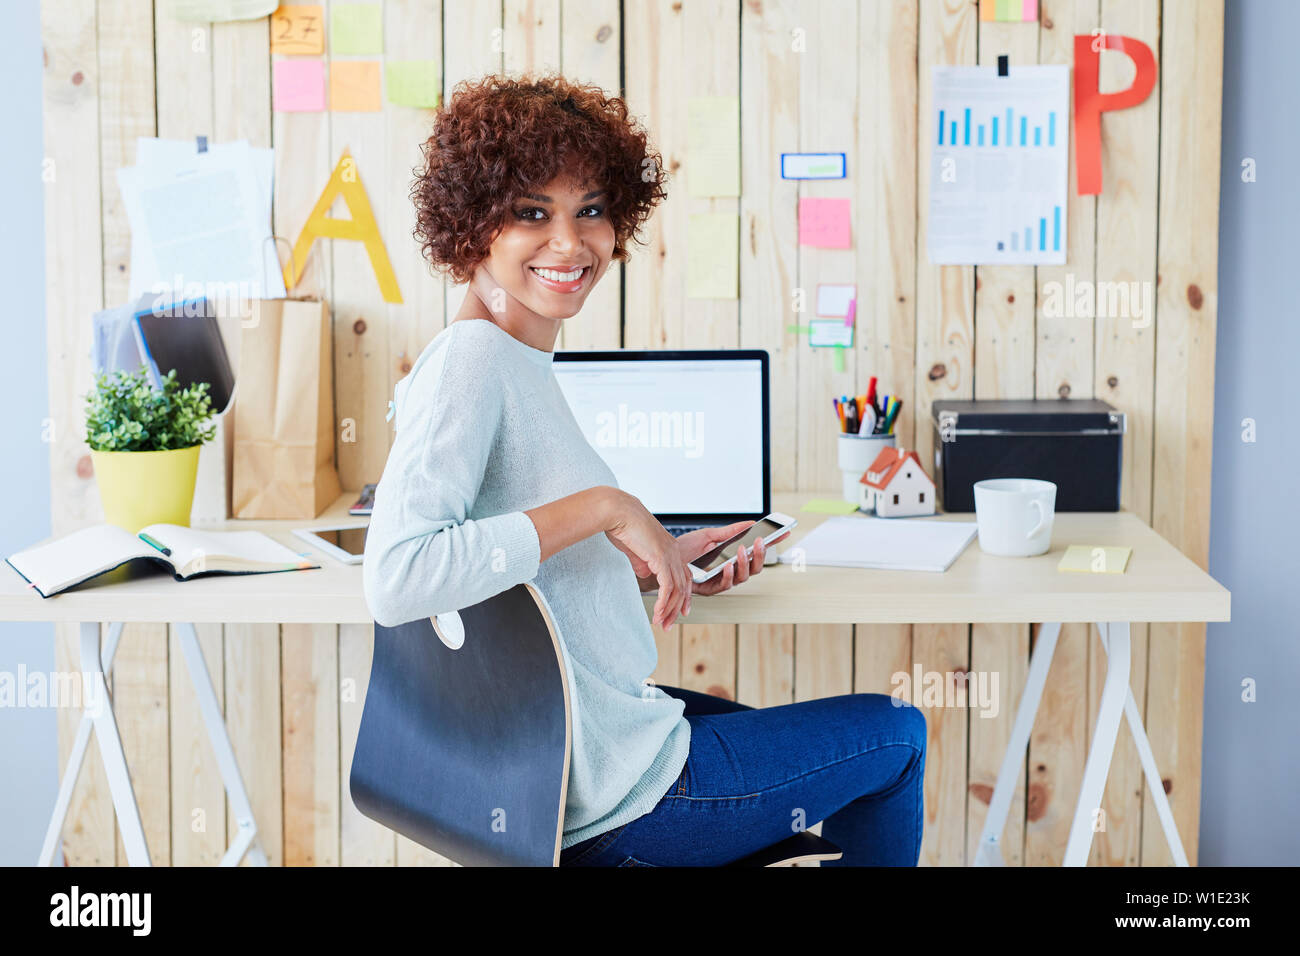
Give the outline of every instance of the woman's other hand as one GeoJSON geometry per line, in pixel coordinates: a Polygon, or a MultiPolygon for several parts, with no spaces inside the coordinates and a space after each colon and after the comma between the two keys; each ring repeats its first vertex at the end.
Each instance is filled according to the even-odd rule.
{"type": "Polygon", "coordinates": [[[652,619],[655,625],[665,630],[674,624],[678,616],[688,614],[690,609],[692,577],[678,542],[635,496],[620,491],[616,497],[611,522],[605,533],[615,546],[627,555],[644,591],[646,583],[657,583],[659,592],[652,619]]]}

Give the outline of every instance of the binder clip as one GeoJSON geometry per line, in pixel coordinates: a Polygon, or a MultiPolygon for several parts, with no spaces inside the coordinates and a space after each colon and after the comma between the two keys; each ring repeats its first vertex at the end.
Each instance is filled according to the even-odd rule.
{"type": "Polygon", "coordinates": [[[208,152],[208,141],[206,136],[199,135],[201,136],[196,136],[196,151],[201,154],[208,152]]]}
{"type": "Polygon", "coordinates": [[[1009,55],[999,55],[997,59],[997,75],[1000,77],[1005,77],[1009,75],[1009,55]]]}

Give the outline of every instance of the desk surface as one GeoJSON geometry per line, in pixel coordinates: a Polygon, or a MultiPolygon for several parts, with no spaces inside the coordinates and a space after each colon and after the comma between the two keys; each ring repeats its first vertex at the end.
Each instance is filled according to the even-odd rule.
{"type": "MultiPolygon", "coordinates": [[[[1227,621],[1230,609],[1230,593],[1133,514],[1121,513],[1064,513],[1056,515],[1050,552],[1033,558],[1002,558],[985,555],[974,540],[945,573],[905,572],[810,566],[798,573],[785,564],[766,567],[758,577],[731,592],[693,600],[690,623],[927,623],[1083,621],[1176,622],[1227,621]],[[1133,553],[1125,574],[1058,573],[1057,564],[1068,544],[1131,546],[1133,553]]],[[[0,563],[0,621],[40,621],[372,623],[363,597],[361,565],[345,565],[319,554],[320,569],[250,576],[214,576],[180,583],[164,572],[132,567],[112,573],[126,582],[93,580],[53,598],[41,599],[7,563],[0,563]]],[[[357,493],[349,491],[316,520],[227,522],[203,527],[233,530],[261,530],[299,552],[311,548],[290,529],[358,519],[346,514],[357,493]]],[[[799,525],[777,550],[792,546],[827,516],[799,511],[806,499],[838,497],[833,492],[774,495],[774,509],[797,516],[799,525]]],[[[933,520],[974,520],[973,514],[953,514],[933,520]]],[[[648,612],[654,606],[654,593],[644,598],[648,612]]]]}

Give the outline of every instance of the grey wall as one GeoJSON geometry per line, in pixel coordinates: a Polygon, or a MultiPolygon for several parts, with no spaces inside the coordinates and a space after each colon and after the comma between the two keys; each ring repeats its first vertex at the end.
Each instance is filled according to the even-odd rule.
{"type": "MultiPolygon", "coordinates": [[[[0,156],[0,183],[5,184],[5,227],[0,230],[0,288],[5,289],[4,348],[0,349],[0,406],[3,410],[3,451],[0,455],[0,493],[4,517],[0,522],[0,558],[50,535],[49,447],[41,441],[42,420],[48,413],[44,304],[43,190],[58,186],[42,184],[42,128],[40,4],[7,4],[6,27],[0,31],[0,88],[9,92],[4,98],[0,156]]],[[[35,863],[57,790],[57,735],[54,709],[0,708],[0,865],[35,863]]],[[[19,668],[49,674],[54,668],[53,625],[0,623],[0,672],[18,676],[19,668]]]]}
{"type": "Polygon", "coordinates": [[[1229,0],[1225,27],[1219,293],[1209,572],[1232,591],[1232,622],[1210,625],[1206,657],[1200,861],[1202,865],[1297,865],[1300,861],[1300,694],[1300,581],[1300,518],[1295,499],[1300,463],[1293,406],[1300,397],[1300,310],[1296,303],[1300,218],[1300,127],[1295,109],[1300,80],[1293,40],[1300,34],[1300,5],[1291,0],[1229,0]],[[1242,182],[1242,160],[1255,160],[1256,182],[1242,182]],[[1243,442],[1243,419],[1255,420],[1256,442],[1243,442]],[[1244,703],[1242,682],[1255,681],[1256,702],[1244,703]]]}

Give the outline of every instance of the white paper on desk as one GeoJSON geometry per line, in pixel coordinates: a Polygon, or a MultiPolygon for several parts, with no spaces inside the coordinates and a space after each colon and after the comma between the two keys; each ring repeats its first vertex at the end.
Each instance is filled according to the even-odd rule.
{"type": "Polygon", "coordinates": [[[781,555],[782,564],[801,562],[810,565],[861,567],[875,569],[944,572],[976,535],[976,522],[939,521],[931,519],[894,519],[848,516],[835,516],[824,521],[781,555]]]}
{"type": "Polygon", "coordinates": [[[251,148],[246,141],[213,145],[203,154],[190,142],[138,139],[138,165],[117,170],[118,181],[132,230],[131,296],[166,291],[179,298],[276,298],[285,296],[282,274],[271,235],[270,214],[273,167],[273,150],[251,148]]]}

